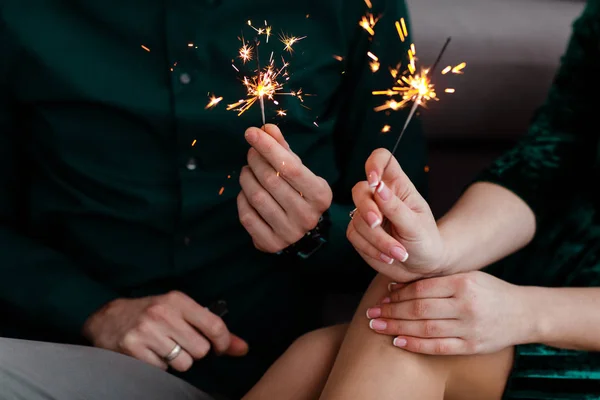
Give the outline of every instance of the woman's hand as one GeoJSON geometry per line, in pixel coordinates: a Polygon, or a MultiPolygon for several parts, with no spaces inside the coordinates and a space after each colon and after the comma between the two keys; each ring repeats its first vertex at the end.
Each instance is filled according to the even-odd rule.
{"type": "Polygon", "coordinates": [[[467,273],[421,280],[407,285],[390,285],[392,290],[389,297],[382,300],[381,304],[367,310],[369,326],[378,333],[396,336],[392,343],[396,346],[415,353],[442,355],[463,355],[495,352],[513,345],[530,342],[535,336],[536,317],[535,312],[529,311],[531,302],[526,297],[526,288],[515,286],[485,273],[477,271],[467,273]]]}
{"type": "Polygon", "coordinates": [[[348,238],[356,249],[374,269],[398,282],[402,282],[443,273],[446,253],[436,222],[426,201],[422,197],[394,158],[386,168],[391,153],[384,149],[378,149],[372,153],[366,163],[366,170],[368,181],[359,182],[353,189],[353,199],[357,210],[347,230],[348,238]],[[384,218],[388,223],[382,225],[384,218]]]}

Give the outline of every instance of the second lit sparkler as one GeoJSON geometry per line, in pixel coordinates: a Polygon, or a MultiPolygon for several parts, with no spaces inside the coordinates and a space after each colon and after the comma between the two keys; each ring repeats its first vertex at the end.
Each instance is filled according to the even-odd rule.
{"type": "MultiPolygon", "coordinates": [[[[268,63],[262,68],[260,62],[259,48],[260,44],[260,36],[264,35],[267,43],[272,33],[272,29],[265,20],[264,27],[258,28],[254,27],[251,21],[248,21],[248,25],[256,31],[257,35],[253,45],[241,38],[242,45],[238,53],[238,57],[244,64],[256,58],[256,69],[253,75],[243,77],[242,82],[247,92],[247,97],[227,106],[227,110],[234,110],[238,112],[238,117],[247,111],[258,102],[260,106],[263,126],[266,122],[265,107],[265,100],[271,101],[276,105],[280,104],[275,100],[275,96],[279,96],[283,95],[296,97],[303,103],[303,94],[302,89],[295,91],[283,92],[286,82],[290,79],[288,70],[289,64],[281,55],[281,61],[279,66],[275,59],[274,52],[271,52],[268,63]]],[[[284,46],[283,51],[291,54],[296,43],[306,38],[304,37],[297,37],[283,34],[278,38],[284,46]]],[[[277,116],[286,116],[286,110],[277,110],[277,116]]],[[[233,68],[239,72],[238,68],[232,63],[233,68]]]]}

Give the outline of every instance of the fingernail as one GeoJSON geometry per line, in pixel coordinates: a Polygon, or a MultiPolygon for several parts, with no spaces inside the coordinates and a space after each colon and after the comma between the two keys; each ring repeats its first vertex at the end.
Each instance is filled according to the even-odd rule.
{"type": "Polygon", "coordinates": [[[380,259],[384,262],[390,265],[394,263],[395,260],[392,258],[383,253],[380,254],[380,259]]]}
{"type": "Polygon", "coordinates": [[[250,143],[252,143],[256,140],[257,136],[257,135],[254,128],[250,128],[245,131],[245,136],[246,140],[250,143]]]}
{"type": "Polygon", "coordinates": [[[406,339],[401,338],[397,337],[393,339],[393,345],[397,347],[405,347],[407,343],[406,339]]]}
{"type": "Polygon", "coordinates": [[[391,190],[385,185],[383,181],[382,180],[377,188],[377,192],[383,201],[387,201],[391,198],[392,194],[391,190]]]}
{"type": "Polygon", "coordinates": [[[385,321],[381,320],[374,319],[369,322],[370,329],[377,331],[382,331],[386,329],[387,328],[387,324],[385,321]]]}
{"type": "Polygon", "coordinates": [[[284,140],[284,143],[288,150],[291,150],[291,147],[288,142],[284,140]]]}
{"type": "Polygon", "coordinates": [[[401,262],[406,262],[409,256],[407,252],[404,248],[397,246],[396,246],[392,248],[390,252],[393,257],[401,262]]]}
{"type": "Polygon", "coordinates": [[[379,180],[378,176],[376,172],[372,172],[368,174],[368,179],[369,187],[374,188],[379,184],[379,180]]]}
{"type": "Polygon", "coordinates": [[[394,290],[393,287],[398,284],[395,282],[390,282],[387,287],[389,292],[393,291],[394,290]]]}
{"type": "Polygon", "coordinates": [[[390,297],[386,297],[380,302],[383,304],[387,304],[391,303],[391,299],[390,297]]]}
{"type": "Polygon", "coordinates": [[[369,211],[366,216],[368,223],[372,230],[373,229],[374,229],[380,225],[382,221],[381,220],[375,212],[369,211]]]}
{"type": "Polygon", "coordinates": [[[381,316],[381,308],[376,307],[374,308],[369,308],[366,313],[367,317],[367,318],[371,319],[378,318],[381,316]]]}

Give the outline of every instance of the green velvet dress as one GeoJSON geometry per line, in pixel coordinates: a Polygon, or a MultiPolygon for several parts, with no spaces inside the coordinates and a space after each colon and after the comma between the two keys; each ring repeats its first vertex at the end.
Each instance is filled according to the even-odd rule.
{"type": "MultiPolygon", "coordinates": [[[[590,0],[583,14],[574,24],[573,35],[547,100],[535,117],[528,133],[519,145],[499,159],[478,179],[500,184],[513,191],[528,203],[535,213],[537,220],[537,234],[532,244],[522,251],[492,267],[491,271],[498,276],[515,284],[554,287],[560,286],[577,287],[600,286],[600,195],[598,190],[600,159],[598,116],[600,109],[600,101],[597,95],[600,90],[600,0],[590,0]]],[[[541,345],[517,346],[514,367],[505,392],[505,399],[600,399],[600,353],[592,353],[561,350],[541,345]]]]}

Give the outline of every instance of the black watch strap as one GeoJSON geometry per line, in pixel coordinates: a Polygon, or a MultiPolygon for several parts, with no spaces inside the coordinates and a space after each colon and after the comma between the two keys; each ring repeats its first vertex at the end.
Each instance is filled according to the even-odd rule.
{"type": "Polygon", "coordinates": [[[307,259],[317,252],[328,242],[329,230],[331,223],[327,212],[321,216],[317,225],[314,229],[308,232],[304,237],[294,244],[276,254],[285,254],[298,257],[302,259],[307,259]]]}

